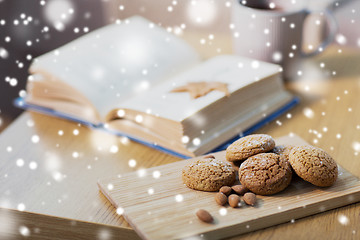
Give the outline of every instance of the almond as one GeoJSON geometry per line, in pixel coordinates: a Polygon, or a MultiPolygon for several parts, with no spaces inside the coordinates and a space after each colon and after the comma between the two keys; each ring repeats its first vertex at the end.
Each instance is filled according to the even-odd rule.
{"type": "Polygon", "coordinates": [[[215,159],[215,156],[213,155],[207,155],[203,157],[206,158],[215,159]]]}
{"type": "Polygon", "coordinates": [[[227,202],[227,196],[225,194],[218,192],[220,193],[216,193],[215,195],[215,199],[216,203],[222,206],[226,204],[227,202]]]}
{"type": "Polygon", "coordinates": [[[244,195],[247,191],[248,193],[248,190],[245,186],[241,185],[235,185],[231,187],[234,192],[239,195],[244,195]]]}
{"type": "Polygon", "coordinates": [[[228,186],[224,186],[220,188],[219,192],[220,192],[226,195],[227,196],[230,194],[232,189],[230,189],[232,188],[228,186]]]}
{"type": "Polygon", "coordinates": [[[254,206],[256,202],[256,195],[254,193],[248,192],[249,193],[245,193],[243,197],[244,202],[249,205],[254,206]]]}
{"type": "Polygon", "coordinates": [[[229,205],[234,208],[238,207],[240,202],[240,198],[239,196],[235,194],[231,194],[228,198],[229,205]]]}
{"type": "Polygon", "coordinates": [[[196,215],[200,220],[204,222],[209,223],[213,222],[213,218],[211,214],[207,211],[203,209],[199,209],[196,213],[196,215]]]}

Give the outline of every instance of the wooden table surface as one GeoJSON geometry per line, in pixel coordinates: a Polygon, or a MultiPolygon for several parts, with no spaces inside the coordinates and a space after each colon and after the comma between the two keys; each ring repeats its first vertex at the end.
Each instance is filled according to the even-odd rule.
{"type": "MultiPolygon", "coordinates": [[[[179,159],[135,143],[98,131],[89,129],[76,123],[35,113],[25,112],[0,135],[0,219],[0,238],[14,239],[22,235],[29,235],[38,239],[117,239],[137,239],[138,237],[121,216],[117,215],[115,210],[99,191],[96,183],[98,179],[110,176],[119,176],[128,172],[178,161],[179,159]],[[129,162],[133,158],[136,162],[136,167],[130,167],[129,162]]],[[[360,149],[360,51],[342,49],[341,53],[337,52],[339,47],[334,46],[321,56],[311,60],[301,66],[303,73],[300,80],[287,83],[287,87],[302,98],[301,104],[257,132],[269,134],[276,137],[294,133],[311,143],[328,151],[340,165],[360,178],[360,159],[358,153],[360,149]]],[[[360,239],[360,203],[358,203],[259,231],[235,237],[233,239],[323,239],[360,239]]],[[[199,50],[209,54],[206,48],[199,50]]],[[[223,52],[229,51],[225,45],[223,52]]]]}

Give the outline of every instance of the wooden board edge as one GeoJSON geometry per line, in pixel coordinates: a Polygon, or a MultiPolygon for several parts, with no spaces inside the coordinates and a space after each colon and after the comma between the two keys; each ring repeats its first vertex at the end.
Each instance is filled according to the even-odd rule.
{"type": "Polygon", "coordinates": [[[110,200],[111,205],[116,208],[118,208],[119,207],[117,203],[113,200],[111,196],[109,195],[108,194],[104,188],[105,186],[104,187],[100,181],[99,179],[97,182],[98,187],[100,191],[105,197],[109,202],[110,200]]]}
{"type": "Polygon", "coordinates": [[[121,239],[128,240],[140,239],[138,235],[130,228],[83,221],[37,213],[5,208],[0,208],[0,217],[2,221],[2,226],[0,229],[0,239],[22,239],[26,237],[30,239],[83,239],[93,239],[94,237],[103,235],[110,236],[121,236],[121,239]],[[30,236],[24,236],[20,229],[25,229],[26,234],[30,236]]]}
{"type": "MultiPolygon", "coordinates": [[[[130,217],[129,219],[126,213],[126,211],[124,208],[122,215],[127,222],[132,228],[138,236],[142,239],[148,239],[145,234],[141,232],[131,220],[130,217]]],[[[97,184],[100,191],[110,202],[115,209],[122,206],[118,206],[118,204],[113,200],[111,196],[107,194],[105,189],[104,188],[104,187],[100,181],[99,179],[97,183],[97,184]]]]}

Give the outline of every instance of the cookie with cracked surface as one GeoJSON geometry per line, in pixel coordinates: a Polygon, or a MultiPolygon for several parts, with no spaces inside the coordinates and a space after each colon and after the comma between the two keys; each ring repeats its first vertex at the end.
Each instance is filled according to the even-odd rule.
{"type": "Polygon", "coordinates": [[[192,189],[204,191],[217,191],[223,186],[231,186],[234,182],[236,178],[235,170],[232,167],[229,162],[225,162],[215,158],[203,158],[191,162],[184,167],[182,171],[182,179],[184,184],[188,187],[192,189]]]}
{"type": "Polygon", "coordinates": [[[261,153],[248,158],[242,163],[239,170],[239,179],[242,185],[249,189],[253,193],[261,195],[271,195],[279,192],[283,190],[290,184],[292,176],[292,171],[289,163],[281,156],[274,153],[261,153]]]}
{"type": "Polygon", "coordinates": [[[276,147],[269,152],[271,152],[279,155],[284,157],[287,161],[289,160],[289,156],[291,149],[295,146],[291,145],[277,145],[279,146],[274,146],[276,147]]]}
{"type": "Polygon", "coordinates": [[[243,137],[236,141],[231,144],[226,150],[226,159],[231,162],[244,160],[256,154],[261,153],[265,153],[271,150],[275,147],[275,143],[274,139],[270,136],[265,134],[252,134],[254,135],[250,135],[243,137]]]}
{"type": "Polygon", "coordinates": [[[310,146],[300,146],[296,147],[293,147],[289,155],[289,162],[297,175],[301,178],[311,183],[316,186],[325,187],[333,185],[337,179],[338,173],[338,167],[335,161],[328,153],[321,149],[316,147],[310,146]]]}

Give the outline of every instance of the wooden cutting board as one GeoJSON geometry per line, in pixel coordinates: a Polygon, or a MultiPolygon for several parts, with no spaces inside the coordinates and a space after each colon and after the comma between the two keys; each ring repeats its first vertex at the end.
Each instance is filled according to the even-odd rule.
{"type": "MultiPolygon", "coordinates": [[[[236,209],[227,206],[221,207],[214,202],[214,193],[191,190],[182,183],[181,170],[191,159],[148,169],[144,172],[133,172],[122,176],[99,180],[98,185],[101,191],[120,212],[124,210],[123,215],[139,236],[145,239],[201,239],[192,237],[198,236],[202,239],[217,239],[245,233],[282,223],[294,221],[296,219],[360,201],[360,180],[339,166],[339,179],[333,186],[326,188],[319,188],[299,179],[295,180],[285,191],[272,196],[258,196],[257,207],[242,206],[236,209]],[[200,222],[194,213],[200,208],[208,210],[214,216],[215,222],[211,224],[200,222]]],[[[307,144],[298,136],[292,137],[283,137],[276,140],[277,145],[284,144],[307,144]]],[[[225,152],[219,152],[214,154],[217,158],[225,159],[225,152]]]]}

